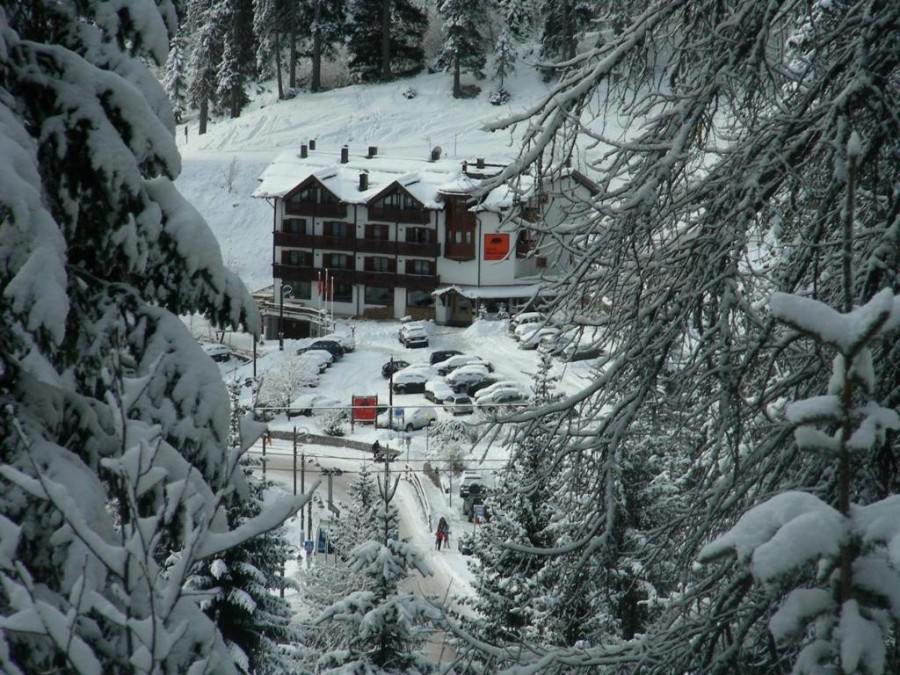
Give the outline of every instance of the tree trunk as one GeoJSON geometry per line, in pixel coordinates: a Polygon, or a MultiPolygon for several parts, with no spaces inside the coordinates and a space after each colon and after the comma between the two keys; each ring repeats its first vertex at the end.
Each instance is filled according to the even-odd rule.
{"type": "Polygon", "coordinates": [[[280,37],[278,32],[276,29],[275,36],[275,48],[276,80],[277,80],[278,96],[279,100],[284,100],[284,93],[282,79],[282,69],[281,54],[280,37]]]}
{"type": "Polygon", "coordinates": [[[321,32],[317,29],[313,34],[313,39],[311,61],[311,92],[319,92],[321,88],[321,32]]]}
{"type": "Polygon", "coordinates": [[[384,81],[390,80],[392,76],[391,69],[391,53],[390,49],[391,27],[391,0],[382,0],[381,11],[381,56],[382,60],[381,67],[381,79],[384,81]]]}
{"type": "Polygon", "coordinates": [[[208,120],[209,104],[208,97],[204,97],[200,102],[198,125],[198,134],[202,135],[206,133],[208,120]]]}
{"type": "Polygon", "coordinates": [[[297,85],[296,74],[296,67],[298,58],[297,47],[297,34],[296,25],[291,28],[290,43],[289,68],[289,85],[291,89],[296,89],[297,85]]]}
{"type": "Polygon", "coordinates": [[[461,98],[461,68],[459,52],[458,52],[454,55],[453,62],[453,98],[461,98]]]}

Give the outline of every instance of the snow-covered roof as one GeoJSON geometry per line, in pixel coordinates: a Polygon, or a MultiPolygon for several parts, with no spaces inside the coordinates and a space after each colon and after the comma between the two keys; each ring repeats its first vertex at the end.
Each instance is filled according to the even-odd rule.
{"type": "MultiPolygon", "coordinates": [[[[474,170],[478,162],[473,160],[415,158],[373,155],[348,155],[347,162],[341,163],[341,153],[307,149],[306,157],[301,156],[300,150],[296,148],[282,152],[265,170],[253,195],[258,198],[282,198],[310,178],[315,178],[341,201],[352,204],[365,204],[394,184],[401,186],[428,209],[443,209],[442,195],[455,194],[469,194],[480,185],[481,179],[466,175],[464,166],[474,170]],[[359,176],[367,173],[367,190],[359,191],[359,176]]],[[[526,177],[515,190],[505,185],[494,189],[473,210],[498,210],[512,205],[515,198],[521,199],[533,190],[533,180],[526,177]]],[[[488,164],[495,167],[503,165],[488,164]]]]}

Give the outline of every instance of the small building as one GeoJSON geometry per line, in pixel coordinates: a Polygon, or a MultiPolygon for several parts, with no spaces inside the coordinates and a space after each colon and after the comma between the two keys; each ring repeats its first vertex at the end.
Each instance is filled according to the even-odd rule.
{"type": "Polygon", "coordinates": [[[317,150],[314,140],[296,150],[284,151],[265,171],[253,196],[268,200],[273,207],[273,297],[264,307],[267,337],[277,337],[279,321],[275,299],[283,303],[282,325],[286,337],[302,337],[309,334],[308,316],[319,312],[342,316],[432,319],[443,325],[469,325],[481,309],[493,313],[502,305],[512,311],[538,298],[545,281],[565,273],[566,263],[557,248],[536,249],[533,226],[539,221],[562,223],[567,203],[588,200],[597,188],[581,174],[567,167],[558,170],[551,181],[538,184],[529,176],[521,176],[515,185],[502,185],[483,194],[483,182],[498,175],[506,165],[478,158],[468,161],[442,158],[438,148],[425,158],[382,157],[373,146],[363,155],[352,155],[346,146],[332,153],[317,150]],[[281,298],[282,285],[290,285],[289,297],[281,298]]]}

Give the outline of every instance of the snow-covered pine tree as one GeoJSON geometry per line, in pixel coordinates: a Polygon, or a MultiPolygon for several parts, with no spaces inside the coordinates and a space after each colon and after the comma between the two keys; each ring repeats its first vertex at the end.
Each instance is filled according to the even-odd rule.
{"type": "Polygon", "coordinates": [[[514,39],[521,42],[527,42],[535,39],[539,34],[541,28],[540,15],[541,10],[539,0],[496,0],[497,15],[503,30],[508,30],[514,39]]]}
{"type": "Polygon", "coordinates": [[[349,4],[349,17],[347,44],[350,54],[350,71],[355,80],[361,82],[383,81],[415,74],[424,68],[424,56],[423,41],[428,23],[427,13],[412,0],[351,0],[349,4]]]}
{"type": "MultiPolygon", "coordinates": [[[[541,58],[551,63],[572,60],[577,53],[579,39],[596,16],[595,0],[543,0],[541,10],[543,21],[543,28],[540,41],[541,45],[541,58]]],[[[552,74],[552,67],[545,64],[543,68],[552,74]]]]}
{"type": "Polygon", "coordinates": [[[284,23],[281,18],[286,10],[284,0],[253,0],[253,31],[256,37],[257,50],[255,56],[257,74],[262,78],[275,77],[279,99],[284,99],[284,94],[282,76],[282,32],[284,23]]]}
{"type": "Polygon", "coordinates": [[[393,501],[399,479],[392,483],[379,481],[379,502],[376,507],[376,531],[371,539],[357,546],[350,554],[350,569],[361,578],[363,586],[325,609],[318,622],[342,622],[351,627],[349,642],[323,655],[318,664],[323,672],[384,673],[409,673],[422,674],[439,672],[439,667],[421,650],[426,637],[443,619],[443,610],[420,595],[401,591],[400,586],[414,570],[424,576],[432,574],[420,554],[412,545],[398,538],[399,519],[393,501]]]}
{"type": "Polygon", "coordinates": [[[517,58],[517,48],[513,41],[511,32],[508,27],[503,27],[494,49],[494,79],[499,80],[498,89],[492,93],[491,102],[497,105],[505,103],[509,100],[510,96],[505,87],[505,78],[514,71],[517,58]]]}
{"type": "Polygon", "coordinates": [[[221,35],[221,57],[216,70],[216,100],[221,108],[232,118],[238,118],[242,110],[250,101],[245,89],[248,76],[248,54],[254,51],[246,45],[247,31],[247,17],[244,11],[244,0],[225,0],[219,4],[221,35]]]}
{"type": "Polygon", "coordinates": [[[188,52],[188,46],[187,39],[181,34],[177,34],[172,39],[165,67],[164,85],[169,101],[172,106],[175,122],[180,123],[187,112],[188,104],[187,100],[188,94],[187,64],[188,52]]]}
{"type": "MultiPolygon", "coordinates": [[[[658,2],[634,13],[618,32],[582,55],[543,102],[491,129],[525,122],[535,133],[498,183],[536,164],[556,172],[580,141],[614,138],[590,165],[600,191],[571,212],[564,227],[542,234],[573,242],[574,265],[562,282],[552,286],[559,301],[553,310],[574,325],[599,326],[604,353],[589,385],[570,396],[586,423],[576,431],[578,453],[606,458],[594,464],[593,484],[617,486],[633,451],[647,452],[656,433],[652,411],[663,400],[670,410],[664,431],[670,445],[689,454],[667,483],[687,492],[664,521],[647,534],[648,559],[666,557],[677,574],[633,655],[647,672],[778,670],[763,610],[744,601],[763,592],[758,586],[694,563],[712,532],[722,531],[764,498],[798,486],[810,486],[828,504],[839,491],[832,462],[819,454],[799,451],[784,427],[770,423],[784,401],[811,397],[822,391],[827,363],[822,349],[784,336],[764,309],[773,291],[796,293],[839,307],[842,255],[838,246],[844,185],[835,169],[852,128],[868,140],[859,160],[858,189],[868,196],[854,214],[859,233],[852,247],[854,305],[862,305],[882,288],[900,288],[900,242],[896,225],[900,171],[892,150],[900,144],[900,125],[886,112],[900,107],[900,92],[891,84],[898,78],[900,5],[877,0],[854,4],[827,2],[770,6],[743,0],[728,4],[701,2],[658,2]],[[615,104],[615,122],[604,113],[615,104]]],[[[879,449],[862,457],[852,488],[857,501],[868,504],[898,491],[898,436],[886,433],[879,449]]],[[[886,408],[900,407],[900,342],[881,337],[872,344],[873,358],[884,370],[872,398],[886,408]]],[[[622,523],[617,500],[597,500],[582,513],[584,551],[609,535],[603,522],[622,523]]],[[[629,663],[621,650],[592,644],[588,660],[593,667],[629,663]]],[[[552,452],[560,458],[573,449],[562,445],[552,452]]]]}
{"type": "Polygon", "coordinates": [[[337,554],[343,558],[348,557],[350,552],[358,545],[372,538],[377,526],[375,515],[375,510],[378,503],[378,494],[374,478],[369,472],[366,464],[363,464],[355,478],[348,489],[348,506],[341,515],[334,538],[334,542],[337,554]]]}
{"type": "MultiPolygon", "coordinates": [[[[252,538],[199,565],[188,582],[188,588],[204,595],[201,607],[216,623],[241,671],[258,675],[290,672],[297,666],[289,654],[300,637],[299,631],[291,627],[292,610],[280,593],[296,585],[284,577],[285,562],[293,555],[283,530],[279,528],[252,538]]],[[[244,453],[251,443],[265,432],[265,426],[251,421],[247,416],[249,411],[238,403],[240,384],[233,382],[229,384],[231,411],[229,445],[233,453],[242,455],[239,474],[234,477],[235,490],[227,497],[226,508],[229,526],[234,529],[262,512],[265,495],[275,484],[257,477],[260,462],[244,453]]]]}
{"type": "Polygon", "coordinates": [[[333,58],[337,53],[337,45],[343,41],[346,31],[347,0],[304,0],[299,5],[298,24],[302,32],[305,45],[303,51],[311,60],[310,90],[317,93],[321,88],[321,67],[323,58],[333,58]]]}
{"type": "Polygon", "coordinates": [[[223,36],[226,32],[223,20],[224,13],[219,5],[211,0],[191,0],[187,9],[187,21],[192,39],[192,47],[189,71],[190,75],[189,96],[191,105],[198,110],[198,134],[206,134],[210,112],[217,107],[218,77],[219,66],[222,62],[223,46],[223,36]]]}
{"type": "Polygon", "coordinates": [[[461,74],[463,70],[472,74],[478,79],[483,79],[486,56],[486,44],[481,32],[487,21],[487,8],[485,0],[442,0],[437,8],[442,20],[443,32],[443,41],[438,57],[439,66],[453,73],[453,97],[458,98],[462,97],[461,74]]]}
{"type": "Polygon", "coordinates": [[[0,12],[0,145],[4,159],[0,171],[0,417],[0,668],[10,674],[42,672],[238,672],[221,634],[184,587],[191,568],[277,525],[304,501],[290,496],[267,504],[266,512],[229,532],[223,501],[233,488],[237,459],[228,449],[228,398],[217,366],[206,357],[177,315],[198,311],[217,326],[243,326],[258,333],[259,320],[253,301],[237,278],[224,267],[219,248],[200,215],[173,189],[180,163],[173,136],[173,116],[163,88],[143,60],[163,65],[176,23],[171,4],[141,0],[120,4],[113,13],[103,1],[72,5],[32,0],[6,2],[0,12]]]}

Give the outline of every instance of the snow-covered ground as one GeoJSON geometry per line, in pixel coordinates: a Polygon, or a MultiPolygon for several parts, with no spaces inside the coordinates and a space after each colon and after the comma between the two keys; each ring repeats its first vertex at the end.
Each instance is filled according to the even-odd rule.
{"type": "MultiPolygon", "coordinates": [[[[183,155],[183,171],[176,185],[206,218],[219,242],[225,262],[253,291],[271,284],[272,244],[272,208],[267,202],[249,197],[266,165],[281,151],[315,137],[321,149],[334,149],[346,143],[360,150],[375,144],[382,155],[425,156],[435,146],[441,146],[446,157],[512,157],[518,148],[515,136],[481,131],[483,124],[530,104],[547,90],[533,70],[524,67],[506,85],[514,95],[508,106],[494,107],[487,102],[488,84],[478,99],[456,101],[450,94],[450,78],[441,74],[419,76],[410,80],[380,85],[353,86],[315,95],[301,94],[291,100],[278,102],[271,92],[261,94],[238,120],[213,120],[206,135],[198,137],[195,119],[177,128],[177,140],[183,155]],[[410,87],[418,93],[409,100],[401,94],[410,87]]],[[[380,403],[389,402],[388,383],[381,375],[381,366],[392,357],[426,362],[433,349],[458,349],[493,362],[497,376],[528,384],[537,367],[538,353],[517,349],[517,344],[507,333],[505,321],[481,321],[466,329],[431,326],[431,343],[428,349],[408,350],[396,340],[397,322],[352,321],[358,348],[327,370],[315,391],[349,405],[352,395],[377,395],[380,403]]],[[[409,482],[398,493],[404,534],[420,547],[436,575],[420,583],[424,591],[442,595],[471,593],[467,558],[457,551],[458,536],[473,527],[463,515],[456,483],[452,495],[437,488],[423,475],[424,462],[442,469],[442,453],[425,430],[405,434],[358,425],[346,437],[367,443],[378,442],[404,451],[392,471],[409,465],[424,487],[432,520],[431,526],[409,482]],[[440,552],[434,550],[434,527],[441,514],[451,522],[451,547],[440,552]]],[[[345,486],[362,463],[372,461],[369,452],[310,444],[302,446],[309,462],[307,480],[319,478],[321,467],[338,468],[345,473],[336,483],[335,499],[339,507],[345,486]]],[[[507,451],[500,443],[483,441],[470,449],[465,459],[468,466],[492,471],[503,464],[507,451]]],[[[297,350],[297,342],[288,339],[282,352],[274,341],[258,344],[256,364],[258,375],[276,369],[297,350]]],[[[590,363],[560,364],[554,365],[563,391],[574,392],[588,375],[590,363]]],[[[295,425],[321,433],[317,418],[279,418],[272,422],[272,429],[287,431],[295,425]]],[[[234,362],[222,364],[223,376],[241,381],[253,373],[253,365],[234,362]]],[[[394,406],[432,405],[423,395],[394,395],[394,406]]],[[[247,335],[228,333],[223,341],[249,353],[252,345],[247,335]]],[[[306,537],[298,518],[288,525],[290,542],[299,546],[306,537]]],[[[290,456],[292,443],[276,439],[268,452],[290,456]]],[[[191,329],[202,339],[217,339],[194,317],[191,329]]],[[[292,490],[292,473],[272,470],[271,476],[292,490]]],[[[313,507],[313,527],[330,516],[322,504],[313,507]]],[[[280,463],[290,470],[290,461],[285,456],[280,463]]],[[[436,407],[440,419],[451,417],[436,407]]],[[[383,464],[373,464],[372,469],[383,470],[383,464]]],[[[477,414],[464,419],[476,422],[477,414]]],[[[324,498],[324,482],[318,492],[324,498]]]]}

